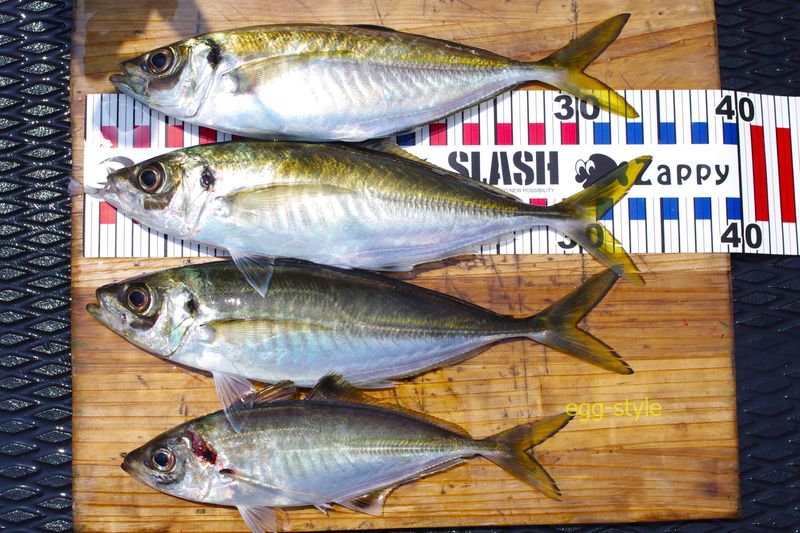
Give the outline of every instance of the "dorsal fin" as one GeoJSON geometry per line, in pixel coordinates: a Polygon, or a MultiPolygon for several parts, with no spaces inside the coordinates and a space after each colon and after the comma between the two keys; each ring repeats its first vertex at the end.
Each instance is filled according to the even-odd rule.
{"type": "Polygon", "coordinates": [[[382,138],[356,143],[357,146],[367,149],[391,154],[396,156],[432,167],[433,165],[427,161],[412,154],[401,147],[391,138],[382,138]]]}
{"type": "Polygon", "coordinates": [[[383,403],[363,393],[340,376],[333,374],[328,374],[322,378],[308,395],[306,400],[328,400],[345,403],[369,405],[397,412],[409,417],[418,419],[466,438],[472,438],[464,429],[453,423],[421,412],[413,411],[397,405],[383,403]]]}
{"type": "Polygon", "coordinates": [[[350,25],[351,27],[365,29],[378,31],[393,32],[397,32],[397,30],[385,26],[369,24],[357,24],[353,25],[350,25]]]}
{"type": "Polygon", "coordinates": [[[384,406],[379,401],[364,394],[339,375],[333,374],[329,374],[321,378],[306,398],[310,400],[317,399],[324,399],[338,401],[346,403],[355,403],[384,406]]]}
{"type": "Polygon", "coordinates": [[[293,382],[285,380],[268,386],[254,394],[252,398],[252,405],[255,406],[263,405],[278,401],[289,400],[299,400],[299,394],[293,382]]]}

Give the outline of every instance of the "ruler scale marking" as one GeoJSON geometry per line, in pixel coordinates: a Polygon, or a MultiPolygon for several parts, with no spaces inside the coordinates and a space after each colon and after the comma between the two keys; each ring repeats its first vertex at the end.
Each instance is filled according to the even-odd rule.
{"type": "MultiPolygon", "coordinates": [[[[657,156],[643,183],[633,188],[624,202],[613,207],[602,220],[630,253],[711,252],[796,253],[800,251],[796,209],[800,202],[800,157],[796,127],[800,99],[715,90],[644,91],[626,90],[623,95],[641,112],[638,119],[614,115],[556,91],[516,91],[503,94],[434,123],[397,136],[398,144],[438,165],[448,168],[448,155],[456,153],[471,176],[504,188],[526,201],[550,205],[580,190],[581,169],[588,169],[582,179],[595,180],[592,170],[607,172],[615,164],[635,156],[651,154],[657,156]]],[[[233,136],[212,129],[186,124],[153,111],[124,95],[88,95],[86,100],[85,171],[101,172],[102,161],[119,153],[137,161],[175,148],[230,140],[233,136]]],[[[137,223],[96,198],[84,199],[84,253],[86,257],[221,256],[220,250],[161,234],[137,223]]],[[[527,228],[483,249],[488,253],[579,253],[580,247],[548,228],[527,228]]],[[[100,180],[94,175],[86,183],[100,180]]]]}

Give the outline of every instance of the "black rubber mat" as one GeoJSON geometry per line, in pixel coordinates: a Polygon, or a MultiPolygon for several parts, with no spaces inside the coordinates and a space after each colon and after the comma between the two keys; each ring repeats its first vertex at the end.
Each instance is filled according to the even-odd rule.
{"type": "Polygon", "coordinates": [[[0,2],[0,527],[9,531],[71,531],[71,407],[69,290],[70,209],[67,189],[70,173],[70,131],[68,105],[69,55],[72,3],[49,0],[0,2]]]}
{"type": "MultiPolygon", "coordinates": [[[[738,411],[742,497],[742,518],[737,524],[729,524],[725,529],[757,531],[800,531],[800,365],[800,257],[734,255],[732,260],[738,411]]],[[[722,84],[724,88],[781,95],[800,96],[800,3],[796,0],[717,0],[718,35],[722,84]]]]}
{"type": "MultiPolygon", "coordinates": [[[[9,531],[71,531],[69,303],[69,203],[65,192],[69,174],[68,61],[72,3],[50,0],[0,1],[0,528],[9,531]]],[[[800,531],[799,426],[800,385],[800,258],[737,256],[733,260],[736,355],[742,485],[742,519],[737,521],[706,521],[616,526],[568,526],[506,529],[510,531],[612,532],[625,531],[800,531]]],[[[796,0],[716,0],[723,88],[800,96],[800,3],[796,0]]]]}

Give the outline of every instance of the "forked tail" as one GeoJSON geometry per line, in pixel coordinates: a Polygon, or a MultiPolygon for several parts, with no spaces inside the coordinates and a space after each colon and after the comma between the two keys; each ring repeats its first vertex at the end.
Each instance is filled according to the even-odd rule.
{"type": "Polygon", "coordinates": [[[584,190],[551,207],[554,216],[549,224],[575,241],[599,261],[627,280],[642,285],[644,281],[638,269],[622,246],[608,229],[597,222],[607,211],[623,197],[650,165],[652,158],[648,156],[643,156],[621,165],[584,190]]]}
{"type": "Polygon", "coordinates": [[[528,483],[542,492],[547,496],[556,500],[560,499],[561,493],[555,482],[538,461],[533,457],[531,449],[546,440],[564,427],[573,418],[572,414],[563,413],[530,423],[520,425],[483,439],[485,443],[492,445],[494,451],[483,454],[486,458],[497,464],[516,477],[528,483]]]}
{"type": "Polygon", "coordinates": [[[612,348],[591,334],[581,329],[577,325],[604,297],[610,290],[618,278],[617,274],[609,269],[595,275],[565,297],[527,320],[531,332],[528,336],[533,340],[552,348],[619,374],[632,374],[633,370],[612,348]]]}
{"type": "Polygon", "coordinates": [[[622,116],[635,118],[639,116],[636,110],[626,102],[624,98],[602,82],[584,73],[584,69],[614,41],[622,30],[630,15],[620,14],[599,24],[588,32],[547,57],[529,65],[535,69],[545,68],[547,72],[535,77],[559,89],[596,104],[601,108],[622,116]]]}

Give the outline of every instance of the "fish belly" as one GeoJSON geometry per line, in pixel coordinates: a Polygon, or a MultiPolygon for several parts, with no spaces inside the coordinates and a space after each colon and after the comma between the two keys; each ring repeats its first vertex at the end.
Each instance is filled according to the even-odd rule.
{"type": "Polygon", "coordinates": [[[463,354],[504,338],[503,334],[485,334],[453,332],[434,332],[409,328],[398,328],[377,324],[338,326],[334,324],[323,326],[311,324],[303,325],[294,320],[244,321],[238,325],[228,323],[218,326],[212,331],[200,329],[192,335],[172,359],[176,362],[211,372],[222,372],[241,376],[254,380],[272,383],[283,380],[291,380],[299,386],[310,387],[325,375],[336,373],[356,385],[380,387],[390,385],[390,380],[417,374],[423,371],[445,365],[463,354]]]}
{"type": "Polygon", "coordinates": [[[225,129],[239,134],[263,138],[359,141],[404,131],[454,112],[517,84],[527,78],[522,68],[460,68],[444,65],[429,65],[317,59],[305,61],[288,60],[275,68],[255,86],[244,92],[239,91],[236,82],[222,78],[210,95],[196,120],[212,125],[225,125],[225,129]]]}

